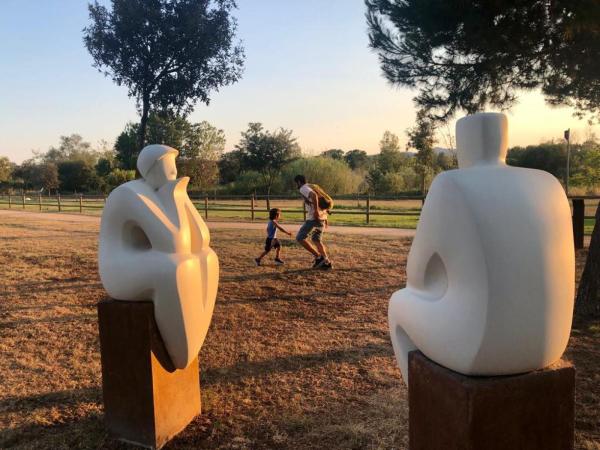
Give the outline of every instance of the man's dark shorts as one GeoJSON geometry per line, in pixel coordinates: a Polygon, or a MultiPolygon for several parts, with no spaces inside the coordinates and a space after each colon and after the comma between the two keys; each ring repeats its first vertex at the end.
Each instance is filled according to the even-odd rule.
{"type": "Polygon", "coordinates": [[[276,238],[266,238],[265,245],[265,251],[269,251],[273,248],[277,249],[281,247],[279,240],[276,238]]]}
{"type": "Polygon", "coordinates": [[[296,238],[297,241],[302,241],[308,238],[309,235],[311,235],[311,240],[314,242],[321,242],[324,229],[324,222],[317,220],[307,220],[301,227],[298,232],[296,238]]]}

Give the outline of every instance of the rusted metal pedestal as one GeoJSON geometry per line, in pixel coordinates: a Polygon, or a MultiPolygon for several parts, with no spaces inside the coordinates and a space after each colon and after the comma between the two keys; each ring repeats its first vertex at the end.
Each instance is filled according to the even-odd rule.
{"type": "Polygon", "coordinates": [[[490,377],[472,377],[459,374],[441,366],[428,359],[420,352],[414,351],[409,356],[409,450],[573,450],[574,440],[574,398],[575,370],[571,364],[563,361],[543,370],[512,376],[490,377]]]}
{"type": "Polygon", "coordinates": [[[155,322],[152,302],[136,302],[105,300],[98,304],[99,327],[101,351],[103,392],[105,419],[109,431],[115,438],[150,448],[160,448],[189,424],[201,411],[198,360],[194,360],[185,370],[175,370],[165,349],[155,322]]]}

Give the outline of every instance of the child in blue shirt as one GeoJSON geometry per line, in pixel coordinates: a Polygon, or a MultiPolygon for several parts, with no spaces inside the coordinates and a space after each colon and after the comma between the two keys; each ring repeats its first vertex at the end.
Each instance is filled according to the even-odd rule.
{"type": "Polygon", "coordinates": [[[269,211],[269,221],[267,227],[267,237],[265,243],[264,252],[259,257],[255,258],[256,265],[261,266],[261,259],[269,253],[273,247],[276,251],[275,262],[280,265],[285,263],[280,259],[281,251],[281,246],[277,237],[277,231],[280,230],[291,237],[292,234],[279,225],[278,221],[281,216],[281,210],[278,208],[274,208],[269,211]]]}

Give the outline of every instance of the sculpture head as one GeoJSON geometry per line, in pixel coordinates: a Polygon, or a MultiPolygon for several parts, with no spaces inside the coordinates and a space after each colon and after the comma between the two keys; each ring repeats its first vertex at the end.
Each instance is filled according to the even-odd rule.
{"type": "Polygon", "coordinates": [[[175,159],[178,154],[178,150],[165,145],[154,144],[146,146],[140,153],[137,160],[137,168],[144,179],[153,189],[157,190],[169,181],[175,180],[177,176],[177,171],[175,159]]]}
{"type": "Polygon", "coordinates": [[[477,165],[492,165],[505,164],[505,160],[507,152],[508,136],[507,138],[508,126],[507,117],[502,113],[479,113],[467,116],[457,121],[456,126],[456,138],[459,168],[466,168],[477,165]]]}

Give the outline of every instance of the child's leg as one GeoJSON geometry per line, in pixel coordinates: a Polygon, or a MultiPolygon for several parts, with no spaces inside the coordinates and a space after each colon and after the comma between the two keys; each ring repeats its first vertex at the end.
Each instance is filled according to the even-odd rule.
{"type": "Polygon", "coordinates": [[[270,252],[270,248],[269,250],[262,251],[264,252],[256,259],[260,260],[270,252]]]}
{"type": "Polygon", "coordinates": [[[280,246],[276,248],[276,254],[275,258],[278,259],[280,259],[281,251],[281,246],[280,246]]]}

